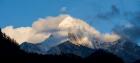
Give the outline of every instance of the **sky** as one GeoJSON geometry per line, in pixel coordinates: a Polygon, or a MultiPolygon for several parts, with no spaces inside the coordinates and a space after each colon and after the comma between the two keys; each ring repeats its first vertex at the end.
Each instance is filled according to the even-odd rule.
{"type": "MultiPolygon", "coordinates": [[[[121,20],[119,21],[121,22],[116,21],[118,20],[114,18],[114,20],[110,20],[108,19],[109,18],[104,18],[104,16],[99,16],[103,14],[105,15],[107,14],[108,16],[111,11],[112,5],[117,8],[120,13],[122,13],[126,11],[131,12],[139,11],[140,1],[138,0],[104,0],[0,0],[0,27],[4,27],[10,25],[12,25],[16,27],[25,26],[31,26],[32,22],[33,22],[39,18],[41,18],[49,16],[57,16],[61,14],[64,11],[70,15],[74,17],[82,19],[86,21],[91,25],[100,30],[103,32],[107,32],[111,31],[111,27],[112,29],[114,25],[119,24],[123,21],[121,20]],[[103,19],[99,19],[99,18],[103,18],[103,19]]],[[[119,19],[122,19],[122,18],[119,17],[119,19]]]]}
{"type": "Polygon", "coordinates": [[[92,26],[101,32],[106,33],[106,32],[110,32],[111,33],[113,28],[117,26],[123,25],[130,26],[132,21],[136,19],[134,18],[137,17],[140,13],[140,0],[0,0],[0,27],[3,28],[10,25],[15,26],[13,27],[18,27],[31,26],[33,22],[39,19],[40,18],[44,18],[48,16],[57,16],[64,13],[72,16],[73,17],[81,19],[85,21],[92,26]]]}

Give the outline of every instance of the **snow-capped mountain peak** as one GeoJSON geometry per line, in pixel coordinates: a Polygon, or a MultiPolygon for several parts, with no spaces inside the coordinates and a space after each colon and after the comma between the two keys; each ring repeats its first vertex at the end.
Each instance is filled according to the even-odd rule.
{"type": "MultiPolygon", "coordinates": [[[[66,40],[70,40],[72,42],[77,45],[83,45],[89,47],[91,47],[92,49],[91,36],[89,35],[95,35],[91,32],[94,32],[94,28],[93,28],[85,22],[79,19],[74,18],[68,15],[62,15],[58,17],[62,19],[60,19],[56,22],[57,21],[46,21],[47,25],[45,26],[50,28],[49,29],[44,31],[47,32],[48,32],[52,35],[51,36],[44,41],[41,43],[49,44],[49,46],[52,46],[57,45],[62,43],[66,40]],[[71,39],[71,37],[76,37],[73,39],[71,39]],[[52,36],[53,36],[53,38],[51,37],[52,36]],[[50,40],[51,38],[51,42],[50,40]]],[[[57,17],[54,18],[57,19],[57,17]]]]}
{"type": "Polygon", "coordinates": [[[72,17],[68,16],[66,17],[59,23],[58,27],[61,28],[65,28],[72,27],[74,22],[75,22],[72,17]]]}
{"type": "MultiPolygon", "coordinates": [[[[45,33],[49,33],[49,37],[42,42],[38,44],[40,45],[36,44],[40,47],[42,48],[40,49],[47,51],[52,48],[52,47],[57,46],[67,41],[68,41],[74,44],[79,46],[83,46],[94,49],[95,48],[100,48],[100,44],[104,41],[99,41],[98,42],[97,37],[99,37],[100,33],[95,29],[88,24],[82,20],[75,18],[72,17],[68,15],[61,15],[57,17],[51,17],[51,19],[41,19],[45,25],[45,29],[41,31],[43,31],[45,33]]],[[[37,23],[38,25],[38,22],[37,22],[33,24],[34,28],[37,23]]]]}
{"type": "MultiPolygon", "coordinates": [[[[41,43],[33,44],[29,44],[29,47],[27,43],[25,43],[21,44],[21,49],[23,49],[23,50],[31,52],[33,50],[35,51],[33,51],[33,52],[41,54],[47,54],[51,53],[54,54],[58,54],[60,50],[62,52],[75,54],[80,56],[84,55],[88,56],[86,54],[92,53],[91,49],[107,49],[111,46],[115,44],[115,42],[105,42],[101,40],[100,39],[101,37],[100,32],[99,32],[88,24],[82,20],[75,18],[72,17],[68,15],[62,15],[58,17],[51,17],[51,19],[46,19],[48,20],[47,22],[44,18],[43,23],[44,24],[45,22],[45,25],[43,26],[45,26],[43,30],[40,30],[45,33],[49,33],[49,37],[42,42],[41,43]],[[84,50],[85,48],[84,52],[85,51],[83,54],[83,48],[84,50]],[[38,49],[36,50],[33,49],[36,48],[38,49]],[[26,46],[27,44],[28,48],[26,46]],[[98,37],[99,39],[97,39],[98,37]],[[88,51],[90,52],[87,52],[88,51]]],[[[38,22],[34,23],[37,24],[37,23],[38,22]]],[[[109,36],[110,38],[110,35],[109,36]]]]}

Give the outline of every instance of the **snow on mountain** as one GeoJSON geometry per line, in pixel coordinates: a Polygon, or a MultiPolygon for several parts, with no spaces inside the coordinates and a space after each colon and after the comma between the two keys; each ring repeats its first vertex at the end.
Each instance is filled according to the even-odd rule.
{"type": "Polygon", "coordinates": [[[41,43],[34,44],[25,42],[20,45],[20,48],[25,51],[28,52],[36,53],[41,54],[54,54],[58,55],[63,53],[67,54],[68,53],[74,54],[82,57],[86,57],[92,53],[93,53],[93,50],[96,49],[107,49],[112,45],[114,45],[114,42],[102,42],[95,40],[93,42],[87,42],[87,40],[86,40],[87,38],[85,40],[85,36],[84,39],[82,36],[76,37],[78,36],[70,33],[67,35],[69,35],[69,39],[64,40],[60,42],[58,41],[57,40],[53,35],[49,35],[51,36],[43,42],[41,43]],[[90,45],[88,43],[92,44],[90,45]],[[79,44],[82,43],[84,44],[79,44]],[[92,45],[92,49],[91,46],[91,45],[92,45]]]}
{"type": "MultiPolygon", "coordinates": [[[[79,46],[83,46],[94,49],[108,47],[108,46],[101,47],[103,46],[101,45],[107,44],[105,45],[111,44],[115,44],[112,42],[103,42],[105,41],[101,40],[100,33],[101,32],[99,32],[95,29],[89,25],[85,22],[79,19],[74,18],[68,15],[61,15],[57,17],[51,17],[44,19],[40,19],[40,20],[36,22],[32,25],[34,29],[40,29],[41,30],[37,32],[39,32],[48,33],[49,36],[44,41],[40,43],[32,44],[33,46],[31,49],[32,51],[32,48],[34,48],[34,45],[35,45],[40,48],[37,48],[42,51],[40,52],[37,51],[37,53],[43,53],[43,55],[47,51],[53,47],[57,46],[67,41],[68,41],[75,45],[79,46]],[[40,24],[38,23],[44,23],[41,25],[38,25],[40,24]],[[39,26],[39,28],[37,27],[39,26]]],[[[28,44],[25,43],[21,44],[21,49],[27,49],[25,48],[27,47],[23,46],[28,44]]],[[[28,49],[28,47],[26,48],[28,49]]]]}
{"type": "MultiPolygon", "coordinates": [[[[94,51],[99,49],[103,49],[112,53],[120,57],[127,63],[133,62],[134,61],[138,59],[140,59],[140,53],[139,55],[140,49],[140,47],[136,44],[130,41],[122,39],[115,42],[102,42],[95,40],[91,43],[93,43],[93,48],[89,48],[88,46],[80,45],[78,45],[74,43],[69,40],[65,40],[65,41],[57,45],[52,46],[48,46],[50,45],[46,43],[50,41],[54,41],[50,38],[51,39],[46,42],[42,43],[35,44],[27,43],[26,42],[20,45],[21,49],[27,51],[25,52],[29,52],[41,54],[50,54],[54,55],[69,54],[69,53],[72,54],[80,56],[84,58],[88,56],[94,52],[94,51]]],[[[53,36],[49,36],[52,37],[53,39],[53,36]]]]}
{"type": "MultiPolygon", "coordinates": [[[[87,46],[92,48],[92,44],[90,40],[90,38],[94,37],[92,36],[97,37],[95,36],[99,35],[99,32],[97,31],[85,22],[79,19],[74,18],[68,15],[61,15],[58,17],[50,17],[50,20],[49,18],[47,19],[40,19],[43,21],[45,21],[45,23],[47,24],[44,26],[42,26],[46,28],[41,30],[43,32],[49,33],[52,37],[53,35],[53,38],[48,38],[47,43],[46,41],[41,42],[43,43],[46,42],[45,44],[49,44],[49,47],[60,44],[61,43],[65,40],[69,39],[68,33],[69,35],[70,33],[76,36],[78,38],[75,38],[79,41],[71,41],[73,42],[78,45],[78,44],[80,45],[84,45],[86,44],[87,46]],[[46,21],[44,20],[46,20],[48,21],[46,21]]],[[[35,22],[33,25],[33,26],[36,30],[38,28],[34,25],[37,25],[38,22],[35,22]]],[[[73,40],[72,38],[71,40],[73,40]]]]}
{"type": "MultiPolygon", "coordinates": [[[[129,60],[133,59],[131,62],[134,60],[138,59],[140,57],[139,53],[140,51],[140,47],[139,47],[135,44],[124,38],[119,39],[107,42],[103,40],[102,41],[102,36],[106,38],[106,40],[112,40],[112,35],[107,34],[103,35],[99,32],[83,21],[79,19],[72,18],[72,17],[68,15],[63,15],[65,16],[59,16],[60,19],[52,17],[50,17],[54,19],[46,19],[48,20],[52,20],[45,23],[48,24],[44,26],[48,29],[44,29],[40,30],[40,31],[49,33],[49,37],[44,40],[43,42],[34,44],[30,43],[29,44],[25,42],[20,45],[22,49],[28,52],[43,54],[61,54],[66,53],[64,54],[70,53],[83,57],[85,57],[89,55],[97,49],[105,49],[105,50],[113,53],[119,56],[125,60],[129,60]],[[121,40],[122,39],[124,40],[121,40]],[[124,41],[125,40],[127,41],[124,41]]],[[[113,40],[115,36],[115,38],[117,37],[116,34],[113,38],[113,40]]],[[[34,23],[34,25],[36,24],[38,23],[34,23]]]]}

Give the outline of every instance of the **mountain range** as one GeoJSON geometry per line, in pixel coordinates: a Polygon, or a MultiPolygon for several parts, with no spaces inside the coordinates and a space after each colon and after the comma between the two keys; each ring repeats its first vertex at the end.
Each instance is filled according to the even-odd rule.
{"type": "Polygon", "coordinates": [[[43,41],[44,42],[34,44],[34,43],[25,42],[20,45],[20,48],[25,51],[31,53],[35,53],[45,55],[47,54],[52,55],[70,54],[73,54],[79,56],[83,58],[85,58],[89,56],[97,50],[99,49],[103,49],[104,50],[112,53],[122,58],[126,63],[130,63],[136,60],[140,59],[140,47],[132,41],[129,40],[124,38],[121,38],[115,41],[110,42],[106,42],[101,39],[100,36],[99,32],[98,32],[93,28],[89,25],[83,21],[76,19],[78,20],[72,20],[74,19],[69,16],[64,16],[63,19],[56,23],[51,22],[49,23],[55,24],[55,26],[51,26],[49,27],[53,29],[48,30],[50,34],[50,36],[43,41]],[[55,27],[55,31],[54,29],[55,27]],[[56,29],[57,27],[57,31],[56,29]]]}

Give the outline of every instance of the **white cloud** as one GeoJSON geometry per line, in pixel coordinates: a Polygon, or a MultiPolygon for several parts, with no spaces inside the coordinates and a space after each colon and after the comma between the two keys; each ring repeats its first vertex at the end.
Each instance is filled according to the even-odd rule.
{"type": "Polygon", "coordinates": [[[2,32],[6,33],[6,35],[11,36],[9,37],[13,38],[18,42],[24,42],[29,38],[31,34],[29,33],[34,32],[31,27],[25,27],[15,28],[14,30],[13,26],[8,26],[4,28],[3,27],[2,32]]]}
{"type": "Polygon", "coordinates": [[[120,37],[120,36],[116,35],[118,34],[111,33],[113,34],[105,33],[107,34],[103,34],[102,39],[103,41],[108,42],[113,42],[121,38],[120,37]]]}
{"type": "MultiPolygon", "coordinates": [[[[20,44],[24,42],[38,43],[43,41],[47,39],[50,34],[54,35],[58,38],[61,38],[60,40],[64,39],[63,38],[64,36],[65,38],[69,35],[67,33],[71,31],[69,30],[77,30],[77,28],[81,29],[81,31],[89,33],[89,35],[92,35],[99,39],[104,41],[105,42],[111,42],[115,41],[119,39],[119,36],[115,34],[103,34],[101,33],[97,30],[86,23],[85,22],[85,21],[75,18],[72,17],[68,15],[59,15],[61,16],[53,17],[41,18],[34,22],[33,21],[32,27],[25,27],[13,28],[13,26],[8,26],[2,29],[2,32],[6,33],[6,35],[11,36],[9,37],[13,38],[20,44]]],[[[86,36],[83,40],[87,40],[86,36]]]]}
{"type": "Polygon", "coordinates": [[[24,42],[25,42],[37,43],[43,41],[44,38],[47,38],[47,35],[41,33],[37,33],[36,30],[35,30],[31,27],[25,27],[13,28],[13,26],[8,26],[4,28],[3,27],[2,32],[7,33],[5,34],[14,39],[20,44],[24,42]],[[35,40],[36,40],[36,41],[35,42],[35,40]]]}

